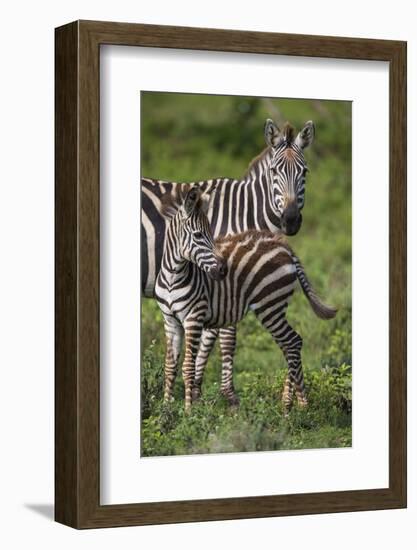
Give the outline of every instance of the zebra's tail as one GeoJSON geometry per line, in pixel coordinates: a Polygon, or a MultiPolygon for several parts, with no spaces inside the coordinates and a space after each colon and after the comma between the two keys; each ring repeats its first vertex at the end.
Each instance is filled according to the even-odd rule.
{"type": "Polygon", "coordinates": [[[322,302],[321,300],[313,288],[298,257],[293,254],[292,256],[294,264],[296,268],[296,273],[302,289],[310,304],[315,314],[322,319],[329,319],[334,318],[337,312],[337,309],[322,302]]]}

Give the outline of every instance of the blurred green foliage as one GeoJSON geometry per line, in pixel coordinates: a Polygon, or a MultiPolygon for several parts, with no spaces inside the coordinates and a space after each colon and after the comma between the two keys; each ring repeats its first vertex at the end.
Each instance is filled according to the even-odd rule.
{"type": "Polygon", "coordinates": [[[236,97],[144,92],[141,96],[142,124],[142,176],[176,181],[194,181],[219,176],[242,177],[249,163],[264,147],[263,126],[266,118],[272,118],[280,126],[287,120],[299,131],[307,120],[313,120],[316,127],[315,141],[305,154],[309,168],[302,228],[297,236],[290,238],[290,243],[301,260],[315,288],[325,301],[339,308],[336,319],[325,322],[315,317],[301,292],[297,292],[289,306],[288,319],[303,338],[303,364],[310,404],[307,410],[293,409],[288,419],[283,418],[280,397],[287,367],[281,352],[253,315],[249,314],[238,326],[238,341],[235,368],[235,384],[241,400],[239,409],[230,411],[219,393],[221,363],[218,350],[212,356],[205,374],[202,402],[195,406],[187,418],[183,412],[183,388],[180,371],[176,383],[174,404],[162,404],[164,336],[160,312],[155,300],[142,300],[142,427],[142,455],[147,456],[196,453],[351,446],[351,106],[351,102],[236,97]]]}

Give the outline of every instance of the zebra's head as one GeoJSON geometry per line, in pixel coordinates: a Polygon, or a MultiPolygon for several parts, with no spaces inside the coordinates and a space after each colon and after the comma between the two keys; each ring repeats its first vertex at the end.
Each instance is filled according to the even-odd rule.
{"type": "Polygon", "coordinates": [[[209,206],[209,197],[203,196],[200,190],[194,186],[186,190],[182,198],[182,202],[177,215],[180,219],[178,229],[177,239],[178,239],[179,252],[182,258],[195,264],[212,278],[216,280],[220,280],[224,278],[227,273],[226,262],[217,252],[209,222],[206,214],[209,206]]]}
{"type": "Polygon", "coordinates": [[[299,231],[302,221],[301,211],[304,205],[305,185],[305,178],[307,171],[307,167],[303,151],[313,142],[315,131],[313,121],[308,121],[300,132],[295,136],[293,127],[286,123],[283,129],[279,129],[271,119],[267,119],[265,125],[265,139],[272,152],[267,172],[267,177],[270,183],[269,188],[272,195],[271,199],[277,214],[281,220],[281,230],[288,235],[294,235],[299,231]]]}

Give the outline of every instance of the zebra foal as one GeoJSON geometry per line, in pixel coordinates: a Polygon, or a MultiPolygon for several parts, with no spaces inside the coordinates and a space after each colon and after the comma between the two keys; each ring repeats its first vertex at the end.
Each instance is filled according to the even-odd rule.
{"type": "Polygon", "coordinates": [[[299,260],[287,243],[284,236],[266,231],[248,231],[214,240],[205,211],[207,207],[197,187],[190,187],[183,196],[181,206],[177,209],[166,208],[166,215],[171,217],[168,227],[160,271],[156,281],[155,295],[164,317],[166,344],[164,400],[171,400],[184,331],[185,335],[185,355],[182,367],[185,390],[185,409],[189,409],[194,395],[198,394],[201,377],[196,381],[196,359],[202,333],[206,329],[235,326],[251,310],[270,333],[283,352],[288,366],[288,375],[283,394],[284,412],[288,412],[292,399],[292,391],[294,387],[298,402],[302,407],[307,405],[301,361],[302,338],[290,325],[285,316],[289,302],[298,282],[316,315],[325,320],[335,316],[337,310],[322,303],[312,287],[299,260]]]}

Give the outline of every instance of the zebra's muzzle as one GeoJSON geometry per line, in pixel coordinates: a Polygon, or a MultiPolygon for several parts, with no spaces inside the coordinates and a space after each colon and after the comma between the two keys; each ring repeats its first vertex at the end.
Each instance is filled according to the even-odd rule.
{"type": "Polygon", "coordinates": [[[227,266],[226,262],[222,259],[218,259],[217,264],[210,269],[209,273],[210,277],[214,279],[219,281],[223,279],[224,279],[227,274],[227,266]]]}
{"type": "Polygon", "coordinates": [[[285,234],[291,236],[296,234],[299,230],[301,226],[302,220],[302,215],[295,203],[293,203],[287,207],[283,214],[281,221],[281,228],[285,234]]]}

